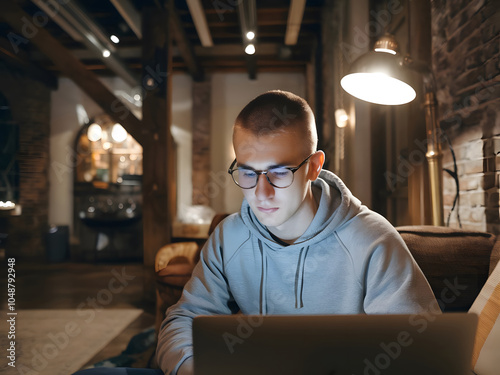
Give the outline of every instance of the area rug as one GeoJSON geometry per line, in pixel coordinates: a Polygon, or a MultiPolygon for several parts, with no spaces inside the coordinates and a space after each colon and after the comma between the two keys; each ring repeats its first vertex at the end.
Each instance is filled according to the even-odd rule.
{"type": "Polygon", "coordinates": [[[121,354],[96,363],[88,368],[105,367],[121,367],[144,368],[156,368],[157,366],[154,360],[154,355],[156,348],[156,336],[154,327],[151,327],[144,330],[132,337],[125,350],[121,354]]]}
{"type": "Polygon", "coordinates": [[[19,310],[16,315],[1,314],[7,317],[0,320],[0,346],[7,355],[7,364],[3,359],[0,363],[0,373],[11,374],[36,375],[67,375],[77,371],[142,313],[142,309],[96,309],[88,307],[84,309],[64,310],[19,310]],[[15,320],[7,321],[14,316],[15,320]]]}

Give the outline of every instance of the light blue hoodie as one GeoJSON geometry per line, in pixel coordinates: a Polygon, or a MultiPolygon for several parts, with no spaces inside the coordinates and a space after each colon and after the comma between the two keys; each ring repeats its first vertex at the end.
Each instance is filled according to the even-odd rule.
{"type": "Polygon", "coordinates": [[[329,171],[322,170],[318,179],[312,182],[313,195],[319,202],[318,211],[306,232],[291,245],[285,246],[276,241],[258,220],[244,199],[240,213],[229,216],[215,230],[203,248],[200,261],[195,268],[179,302],[168,309],[159,334],[157,356],[160,367],[166,374],[175,374],[183,362],[182,370],[192,369],[192,318],[197,315],[230,314],[240,311],[245,314],[357,314],[414,313],[439,310],[434,296],[426,280],[397,231],[386,219],[361,204],[338,177],[329,171]]]}

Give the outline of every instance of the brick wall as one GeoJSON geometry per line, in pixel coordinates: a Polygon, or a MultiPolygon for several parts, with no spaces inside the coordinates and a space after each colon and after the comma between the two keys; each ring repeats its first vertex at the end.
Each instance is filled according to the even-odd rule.
{"type": "Polygon", "coordinates": [[[19,202],[22,206],[22,215],[8,218],[8,227],[7,256],[13,256],[33,261],[42,260],[45,256],[45,247],[44,234],[47,230],[48,222],[48,196],[49,184],[48,180],[49,162],[50,112],[50,90],[42,83],[30,79],[20,72],[11,70],[0,63],[0,90],[10,104],[13,119],[19,126],[19,151],[18,156],[20,172],[20,183],[19,202]]]}
{"type": "Polygon", "coordinates": [[[211,84],[208,80],[204,82],[193,82],[192,89],[193,106],[192,117],[192,140],[193,144],[192,151],[192,174],[193,190],[192,205],[205,205],[210,206],[210,199],[206,192],[206,188],[210,181],[210,150],[211,110],[211,84]]]}
{"type": "MultiPolygon", "coordinates": [[[[440,124],[451,142],[456,155],[459,184],[460,203],[458,211],[463,228],[500,233],[499,202],[500,152],[500,78],[499,55],[500,35],[499,2],[495,0],[459,0],[455,1],[435,0],[432,3],[432,29],[433,69],[436,77],[440,124]]],[[[454,180],[444,172],[444,190],[445,222],[451,209],[456,191],[454,180]]],[[[445,142],[443,146],[443,166],[453,171],[453,158],[445,142]]],[[[450,218],[450,226],[459,227],[456,208],[450,218]]]]}

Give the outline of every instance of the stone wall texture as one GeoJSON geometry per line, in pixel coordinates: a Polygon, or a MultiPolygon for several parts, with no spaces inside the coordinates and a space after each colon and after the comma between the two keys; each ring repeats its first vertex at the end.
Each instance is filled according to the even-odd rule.
{"type": "MultiPolygon", "coordinates": [[[[444,187],[445,222],[449,218],[451,227],[459,227],[460,223],[466,229],[500,233],[499,204],[500,152],[500,62],[499,54],[500,38],[500,2],[495,0],[433,0],[432,5],[432,36],[433,69],[436,78],[440,125],[452,145],[456,158],[456,163],[459,185],[459,205],[451,212],[457,190],[455,181],[446,171],[443,175],[444,187]]],[[[443,165],[445,169],[454,170],[453,158],[445,139],[443,139],[443,165]]]]}

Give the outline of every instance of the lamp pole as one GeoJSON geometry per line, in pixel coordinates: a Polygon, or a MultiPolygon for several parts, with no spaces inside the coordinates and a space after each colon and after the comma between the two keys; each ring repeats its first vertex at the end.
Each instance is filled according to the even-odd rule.
{"type": "Polygon", "coordinates": [[[441,138],[441,129],[437,118],[437,101],[435,93],[436,84],[434,75],[429,66],[425,62],[412,60],[409,56],[405,56],[402,61],[402,65],[418,73],[423,78],[424,94],[423,106],[425,113],[426,135],[427,146],[426,157],[428,164],[428,172],[431,202],[431,211],[432,225],[437,226],[444,226],[443,193],[442,161],[441,138]]]}
{"type": "Polygon", "coordinates": [[[424,103],[426,125],[427,147],[426,157],[428,162],[428,167],[432,212],[432,224],[436,226],[444,226],[443,211],[442,170],[442,155],[440,139],[441,131],[437,119],[437,102],[433,90],[425,93],[424,103]]]}

